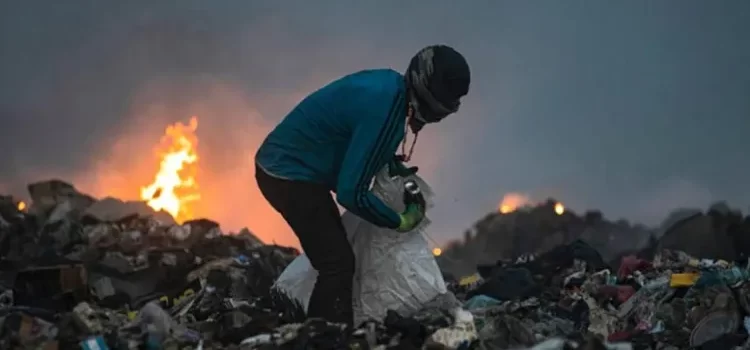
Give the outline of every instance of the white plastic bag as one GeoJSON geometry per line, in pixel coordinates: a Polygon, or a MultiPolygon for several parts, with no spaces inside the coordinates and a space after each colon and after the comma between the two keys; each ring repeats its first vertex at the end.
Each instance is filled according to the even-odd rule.
{"type": "MultiPolygon", "coordinates": [[[[376,226],[347,211],[341,217],[356,258],[356,266],[353,291],[355,325],[369,319],[382,320],[388,310],[393,310],[404,316],[408,316],[417,311],[424,305],[447,292],[444,280],[423,233],[430,223],[427,218],[412,232],[402,233],[376,226]]],[[[310,296],[318,273],[311,265],[306,255],[302,254],[287,267],[276,282],[274,287],[300,302],[307,311],[310,296]]],[[[398,213],[404,210],[403,198],[404,182],[411,178],[417,182],[426,201],[428,209],[432,207],[433,192],[421,178],[415,175],[406,178],[389,176],[387,166],[376,175],[372,192],[398,213]]]]}

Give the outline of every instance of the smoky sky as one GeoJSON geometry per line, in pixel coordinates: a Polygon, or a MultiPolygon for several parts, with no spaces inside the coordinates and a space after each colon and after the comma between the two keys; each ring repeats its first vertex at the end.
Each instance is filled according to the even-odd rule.
{"type": "MultiPolygon", "coordinates": [[[[750,4],[746,1],[639,1],[393,1],[361,2],[324,0],[312,2],[298,1],[29,1],[0,2],[0,190],[23,197],[27,182],[55,176],[67,180],[98,177],[105,165],[112,169],[107,176],[128,180],[128,170],[152,162],[151,150],[166,125],[199,114],[199,137],[206,153],[204,166],[231,175],[234,190],[224,185],[226,207],[254,186],[253,174],[235,170],[239,158],[245,163],[264,134],[307,93],[340,76],[365,68],[392,68],[402,71],[414,53],[427,44],[448,43],[466,56],[472,71],[472,87],[458,114],[423,131],[413,160],[437,193],[431,236],[439,240],[457,237],[479,217],[495,209],[505,193],[520,192],[538,201],[554,196],[576,211],[599,208],[608,216],[655,224],[675,207],[703,207],[719,199],[746,210],[750,204],[750,139],[750,4]]],[[[244,220],[264,220],[249,212],[244,220]]],[[[95,192],[103,196],[108,190],[100,185],[95,192]]],[[[74,185],[86,189],[88,180],[74,185]]]]}

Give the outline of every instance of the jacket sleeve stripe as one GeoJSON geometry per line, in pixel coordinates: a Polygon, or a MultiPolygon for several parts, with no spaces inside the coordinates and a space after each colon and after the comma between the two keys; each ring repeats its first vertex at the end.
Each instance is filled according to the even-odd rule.
{"type": "Polygon", "coordinates": [[[394,136],[401,124],[399,117],[404,114],[405,104],[405,97],[403,93],[399,92],[394,99],[388,117],[380,130],[376,144],[366,163],[363,171],[357,183],[357,197],[356,201],[358,206],[379,217],[382,221],[387,222],[389,221],[387,216],[376,209],[367,199],[366,195],[371,181],[373,177],[383,162],[383,158],[389,156],[386,152],[393,141],[394,136]]]}

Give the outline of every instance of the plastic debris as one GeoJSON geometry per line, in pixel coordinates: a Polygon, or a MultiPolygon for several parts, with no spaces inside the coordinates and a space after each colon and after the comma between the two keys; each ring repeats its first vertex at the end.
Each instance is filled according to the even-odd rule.
{"type": "MultiPolygon", "coordinates": [[[[397,293],[388,305],[409,304],[408,312],[384,308],[353,328],[306,317],[301,303],[271,287],[300,254],[296,249],[265,244],[246,229],[235,235],[223,234],[218,224],[204,218],[179,224],[141,205],[109,199],[98,200],[77,192],[74,187],[57,180],[30,185],[32,200],[21,209],[16,199],[0,195],[0,306],[1,316],[0,349],[71,349],[98,350],[121,349],[376,349],[400,348],[501,349],[717,349],[750,348],[750,281],[744,237],[750,236],[750,220],[731,210],[692,214],[669,225],[658,240],[641,239],[643,247],[624,252],[642,230],[628,223],[606,221],[600,213],[592,212],[579,216],[567,207],[563,215],[555,214],[552,203],[487,217],[477,224],[477,229],[467,233],[466,244],[445,247],[437,259],[425,250],[441,266],[446,288],[439,299],[413,293],[397,293]],[[717,238],[714,243],[698,233],[717,238]]],[[[440,270],[420,275],[434,277],[439,286],[440,270]]],[[[411,286],[402,290],[425,293],[425,288],[411,286]]],[[[370,294],[378,293],[378,283],[370,283],[370,294]]],[[[408,261],[398,268],[408,271],[408,261]]]]}

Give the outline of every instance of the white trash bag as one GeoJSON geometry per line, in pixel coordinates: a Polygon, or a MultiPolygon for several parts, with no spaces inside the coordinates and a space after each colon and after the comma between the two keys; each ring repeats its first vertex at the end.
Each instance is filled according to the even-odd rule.
{"type": "MultiPolygon", "coordinates": [[[[402,233],[390,229],[378,227],[347,211],[342,216],[342,221],[356,258],[356,265],[353,289],[353,305],[355,325],[370,319],[383,320],[388,310],[393,310],[406,317],[421,309],[426,304],[444,295],[447,291],[442,275],[423,233],[430,223],[427,218],[413,231],[402,233]]],[[[287,267],[275,283],[274,288],[297,300],[307,310],[310,298],[318,273],[311,265],[306,255],[302,254],[287,267]]],[[[428,210],[433,206],[433,193],[429,186],[419,177],[415,175],[406,178],[398,177],[390,178],[387,166],[376,175],[372,191],[378,197],[387,205],[397,212],[405,210],[403,202],[404,182],[411,179],[417,182],[426,201],[428,210]]]]}

